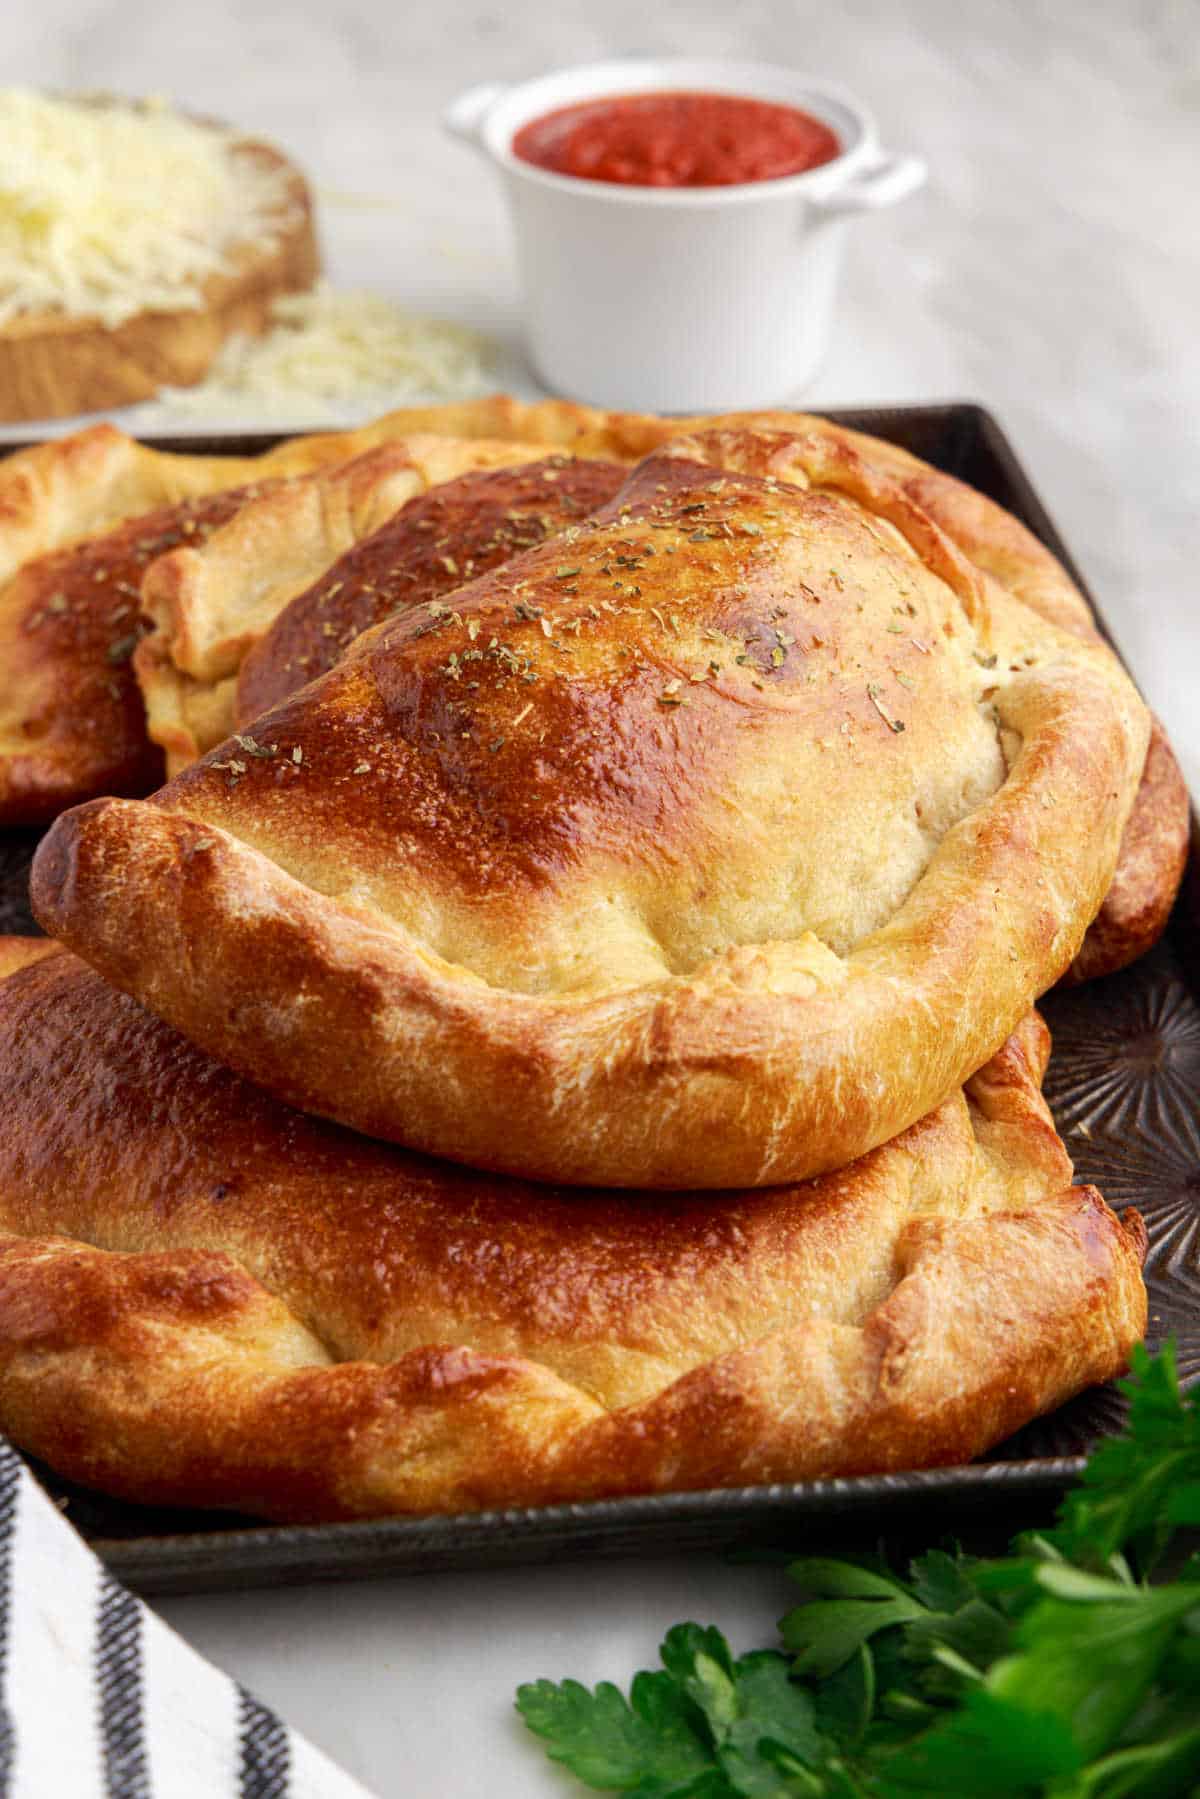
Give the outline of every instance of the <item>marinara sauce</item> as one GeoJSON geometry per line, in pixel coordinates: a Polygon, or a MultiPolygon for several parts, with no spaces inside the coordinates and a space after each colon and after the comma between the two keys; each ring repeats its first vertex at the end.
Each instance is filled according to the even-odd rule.
{"type": "Polygon", "coordinates": [[[707,187],[770,180],[797,174],[835,159],[842,147],[833,131],[821,121],[796,107],[726,94],[677,91],[609,96],[557,109],[527,123],[515,135],[511,149],[519,159],[556,173],[603,182],[659,187],[707,187]]]}

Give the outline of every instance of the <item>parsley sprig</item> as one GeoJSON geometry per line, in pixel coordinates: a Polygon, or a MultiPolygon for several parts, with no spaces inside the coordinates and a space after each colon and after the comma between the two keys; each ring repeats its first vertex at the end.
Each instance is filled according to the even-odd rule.
{"type": "Polygon", "coordinates": [[[1172,1346],[1156,1357],[1135,1351],[1127,1428],[1098,1447],[1049,1531],[1016,1538],[1007,1557],[991,1560],[936,1549],[916,1559],[902,1578],[884,1563],[805,1557],[788,1567],[806,1598],[779,1623],[783,1648],[734,1657],[719,1630],[687,1622],[670,1629],[661,1647],[661,1669],[636,1674],[627,1699],[615,1685],[541,1680],[518,1689],[517,1709],[550,1754],[592,1788],[650,1799],[982,1799],[1159,1799],[1200,1795],[1200,1555],[1155,1582],[1180,1528],[1200,1525],[1200,1396],[1182,1396],[1172,1346]]]}

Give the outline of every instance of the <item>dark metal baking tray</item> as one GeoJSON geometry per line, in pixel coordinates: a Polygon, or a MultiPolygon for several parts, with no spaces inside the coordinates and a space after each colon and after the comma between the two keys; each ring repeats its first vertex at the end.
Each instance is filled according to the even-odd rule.
{"type": "MultiPolygon", "coordinates": [[[[888,1533],[1009,1529],[1048,1515],[1092,1440],[1119,1424],[1124,1404],[1114,1387],[1087,1392],[969,1467],[810,1483],[613,1500],[536,1509],[308,1527],[264,1526],[247,1519],[136,1507],[65,1485],[44,1468],[37,1471],[106,1562],[131,1586],[143,1592],[182,1592],[434,1570],[795,1542],[819,1532],[822,1542],[888,1533]]],[[[1131,970],[1041,1002],[1056,1042],[1045,1089],[1082,1180],[1094,1181],[1116,1207],[1136,1202],[1149,1227],[1150,1343],[1174,1333],[1184,1380],[1200,1379],[1200,937],[1200,842],[1194,822],[1189,873],[1166,940],[1131,970]]],[[[994,498],[1020,518],[1081,578],[996,419],[977,404],[946,404],[830,413],[837,420],[900,444],[994,498]]],[[[36,833],[0,833],[0,931],[32,930],[24,888],[36,833]]],[[[160,447],[206,453],[255,453],[279,439],[264,435],[159,438],[160,447]]]]}

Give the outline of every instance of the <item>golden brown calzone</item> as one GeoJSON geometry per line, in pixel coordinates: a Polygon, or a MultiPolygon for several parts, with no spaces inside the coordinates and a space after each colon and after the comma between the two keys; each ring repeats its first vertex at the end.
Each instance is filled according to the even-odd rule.
{"type": "MultiPolygon", "coordinates": [[[[0,824],[41,824],[66,806],[103,792],[142,794],[162,780],[164,747],[170,773],[254,715],[254,682],[270,679],[270,648],[251,671],[239,721],[232,710],[236,660],[260,630],[199,630],[207,654],[199,656],[195,629],[174,630],[183,598],[206,591],[213,572],[195,553],[212,531],[232,549],[233,595],[238,607],[261,613],[265,599],[290,592],[285,571],[302,578],[287,542],[279,569],[279,506],[267,507],[265,530],[256,530],[258,492],[272,484],[419,434],[555,445],[627,462],[681,428],[676,421],[601,413],[555,401],[531,407],[498,396],[463,406],[404,410],[353,432],[291,440],[262,458],[181,456],[138,445],[106,425],[10,457],[0,468],[0,645],[6,678],[0,683],[0,824]],[[151,643],[138,649],[142,573],[165,555],[166,576],[148,602],[161,626],[151,643]],[[193,673],[214,647],[234,674],[193,673]],[[252,519],[224,539],[220,525],[245,508],[252,519]],[[151,716],[149,733],[133,678],[135,671],[151,716]]],[[[1052,619],[1091,631],[1087,608],[1053,557],[1012,518],[988,500],[895,447],[798,414],[765,417],[853,443],[894,474],[974,561],[1052,619]]],[[[1162,931],[1187,851],[1188,811],[1182,777],[1158,730],[1113,886],[1075,970],[1089,976],[1124,964],[1148,947],[1162,931]]],[[[302,526],[314,567],[372,520],[361,469],[351,483],[331,483],[336,528],[314,550],[311,499],[302,526]]],[[[310,614],[308,628],[341,637],[355,612],[368,623],[361,589],[358,603],[330,617],[328,593],[310,614]]],[[[280,621],[285,665],[323,660],[297,640],[295,621],[280,621]]],[[[405,578],[434,598],[445,586],[410,563],[405,578]]],[[[217,605],[228,610],[232,583],[216,580],[217,605]]],[[[385,482],[395,477],[395,463],[368,460],[385,482]]],[[[472,537],[465,497],[457,528],[472,537]]],[[[456,561],[447,517],[446,557],[456,561]]]]}
{"type": "Polygon", "coordinates": [[[139,592],[142,573],[154,556],[192,534],[200,536],[238,507],[261,471],[251,459],[165,456],[138,445],[110,426],[99,426],[0,462],[0,645],[4,657],[0,689],[0,825],[39,824],[66,806],[100,792],[144,793],[163,777],[162,757],[147,740],[141,699],[129,665],[139,632],[139,592]]]}
{"type": "Polygon", "coordinates": [[[235,688],[242,661],[277,615],[340,555],[385,525],[403,505],[468,471],[507,468],[544,457],[544,448],[503,441],[415,436],[382,445],[353,458],[271,486],[231,512],[203,543],[186,542],[152,562],[141,584],[140,609],[152,630],[137,646],[133,666],[145,704],[149,736],[167,752],[168,771],[175,772],[221,741],[235,728],[235,688]]]}
{"type": "MultiPolygon", "coordinates": [[[[556,522],[552,508],[536,508],[516,489],[505,509],[503,476],[481,473],[449,482],[432,512],[428,500],[414,500],[378,532],[333,564],[283,611],[241,667],[234,716],[230,711],[231,682],[222,683],[206,713],[204,683],[179,673],[200,723],[189,733],[158,733],[169,744],[171,773],[236,727],[248,731],[257,715],[330,666],[355,635],[405,603],[429,603],[499,562],[539,524],[544,535],[556,522]]],[[[400,434],[443,431],[558,444],[579,456],[577,483],[600,480],[606,457],[609,472],[685,429],[740,424],[812,432],[844,444],[893,477],[977,567],[1052,623],[1094,639],[1095,625],[1085,601],[1054,557],[1023,525],[986,497],[895,446],[807,415],[766,414],[686,421],[599,412],[558,401],[526,406],[499,396],[458,407],[415,409],[392,414],[382,425],[400,434]]],[[[1075,980],[1119,969],[1145,952],[1163,932],[1182,875],[1190,827],[1184,779],[1157,722],[1112,886],[1071,972],[1075,980]]],[[[216,607],[231,587],[236,595],[251,557],[240,531],[231,556],[215,555],[203,579],[212,583],[216,607]]],[[[171,659],[168,636],[141,651],[146,669],[171,659]]],[[[575,498],[563,485],[555,493],[572,522],[575,498]]],[[[269,536],[253,540],[269,555],[269,536]]],[[[158,709],[145,681],[152,718],[158,709]]],[[[209,560],[188,558],[196,571],[209,560]]]]}
{"type": "Polygon", "coordinates": [[[553,535],[579,523],[614,497],[628,470],[618,462],[553,455],[518,466],[470,472],[432,488],[403,506],[388,522],[336,560],[286,606],[242,662],[237,680],[235,716],[238,729],[249,729],[258,716],[337,663],[359,634],[402,609],[442,599],[553,535]]]}
{"type": "Polygon", "coordinates": [[[287,584],[292,569],[299,586],[429,483],[467,468],[528,460],[540,452],[514,443],[474,444],[456,452],[443,436],[406,447],[386,420],[357,431],[293,439],[258,457],[178,455],[137,443],[108,424],[13,454],[0,464],[0,826],[47,822],[59,809],[101,792],[146,793],[163,778],[163,754],[189,704],[201,728],[224,703],[221,728],[205,744],[218,741],[233,724],[220,676],[207,671],[230,659],[223,618],[209,619],[197,630],[186,607],[187,577],[199,544],[249,507],[253,519],[271,521],[280,486],[300,478],[287,533],[268,542],[245,529],[235,541],[244,564],[269,548],[272,571],[240,591],[244,611],[269,602],[268,618],[298,589],[287,584]],[[160,640],[158,658],[147,663],[152,714],[165,713],[150,737],[133,672],[145,571],[164,557],[177,577],[152,593],[151,616],[179,635],[160,640]],[[299,560],[313,530],[308,475],[349,463],[350,473],[320,486],[320,523],[325,554],[317,565],[299,560]],[[178,660],[154,683],[165,640],[178,645],[178,660]],[[190,681],[198,655],[206,683],[199,693],[190,681]]]}
{"type": "Polygon", "coordinates": [[[58,950],[0,987],[0,1337],[0,1428],[66,1475],[133,1500],[236,1508],[280,1519],[312,1520],[511,1505],[919,1467],[967,1459],[1078,1390],[1121,1370],[1145,1323],[1140,1220],[1117,1222],[1093,1189],[1078,1189],[1038,1089],[1049,1042],[1033,1016],[980,1073],[928,1118],[848,1170],[796,1188],[674,1197],[529,1186],[436,1163],[292,1113],[214,1064],[71,957],[58,950]]]}
{"type": "Polygon", "coordinates": [[[38,853],[32,895],[44,925],[209,1051],[280,1096],[380,1137],[536,1178],[663,1188],[765,1185],[842,1166],[923,1117],[1001,1046],[1035,998],[1068,968],[1108,888],[1145,757],[1150,719],[1127,677],[1100,642],[1053,625],[974,565],[897,481],[842,439],[733,430],[697,435],[645,460],[606,509],[422,611],[412,610],[362,636],[336,668],[256,723],[252,745],[225,744],[145,803],[104,800],[62,818],[38,853]]]}

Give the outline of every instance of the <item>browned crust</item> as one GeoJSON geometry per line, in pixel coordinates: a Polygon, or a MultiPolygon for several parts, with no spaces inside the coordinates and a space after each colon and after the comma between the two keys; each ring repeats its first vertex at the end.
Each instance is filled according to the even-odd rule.
{"type": "Polygon", "coordinates": [[[0,693],[0,824],[36,825],[97,792],[140,795],[160,783],[165,775],[161,750],[147,738],[144,709],[132,666],[140,631],[139,591],[143,570],[173,544],[196,541],[243,505],[249,488],[234,488],[162,507],[117,525],[97,537],[29,560],[0,590],[0,624],[8,638],[4,688],[0,693]]]}
{"type": "MultiPolygon", "coordinates": [[[[854,445],[897,475],[905,490],[977,565],[1052,624],[1093,639],[1097,630],[1088,604],[1053,553],[1004,508],[959,480],[928,465],[901,447],[855,432],[814,415],[781,412],[672,419],[606,412],[562,401],[546,401],[530,406],[499,395],[453,407],[407,409],[388,416],[387,427],[402,430],[440,429],[557,442],[581,455],[616,455],[627,459],[646,454],[679,431],[734,425],[823,432],[854,445]]],[[[1154,760],[1139,790],[1125,848],[1111,905],[1106,904],[1078,961],[1078,979],[1090,979],[1123,967],[1149,948],[1164,929],[1181,880],[1189,826],[1189,801],[1182,773],[1159,726],[1152,749],[1154,760]]]]}
{"type": "Polygon", "coordinates": [[[503,394],[451,405],[398,409],[369,428],[379,437],[433,430],[461,436],[481,435],[559,445],[577,455],[634,461],[689,432],[742,428],[824,436],[832,444],[844,443],[895,477],[913,499],[977,565],[1053,624],[1087,635],[1095,630],[1088,605],[1057,559],[1024,525],[992,500],[894,444],[852,430],[819,416],[782,410],[674,417],[608,412],[556,399],[526,404],[503,394]]]}
{"type": "MultiPolygon", "coordinates": [[[[402,410],[359,430],[292,440],[261,459],[171,456],[135,445],[106,425],[7,459],[0,469],[0,581],[9,580],[22,562],[108,530],[120,521],[179,500],[272,476],[301,474],[418,432],[557,444],[582,454],[632,459],[683,428],[688,422],[603,413],[557,401],[527,407],[502,395],[464,405],[402,410]]],[[[57,706],[64,752],[49,759],[31,752],[24,721],[14,733],[0,725],[0,823],[43,823],[65,806],[104,791],[144,792],[161,776],[161,761],[145,739],[126,664],[115,671],[90,663],[87,742],[69,743],[79,657],[67,657],[37,673],[38,705],[57,706]]],[[[809,430],[865,448],[976,563],[1050,621],[1089,636],[1094,632],[1086,604],[1056,560],[1023,526],[991,501],[897,448],[802,414],[733,415],[809,430]]],[[[1158,742],[1155,778],[1142,781],[1130,830],[1130,864],[1080,963],[1089,978],[1130,961],[1152,942],[1167,917],[1180,876],[1180,845],[1187,840],[1187,797],[1168,745],[1158,742]]],[[[159,670],[165,710],[157,734],[179,763],[215,738],[232,704],[232,692],[192,693],[190,678],[163,666],[162,648],[144,651],[144,668],[159,670]],[[183,719],[186,700],[198,716],[183,719]]]]}
{"type": "Polygon", "coordinates": [[[311,194],[303,175],[281,153],[265,143],[247,144],[263,162],[288,170],[290,203],[295,215],[269,248],[246,246],[233,269],[208,279],[201,308],[176,312],[144,311],[111,328],[92,320],[49,315],[21,317],[0,328],[0,422],[63,417],[126,405],[153,397],[164,386],[191,386],[202,379],[227,337],[236,332],[258,335],[267,328],[273,303],[282,294],[311,288],[320,270],[311,194]]]}
{"type": "Polygon", "coordinates": [[[1135,804],[1123,835],[1116,872],[1103,904],[1064,980],[1073,985],[1122,969],[1148,951],[1164,932],[1186,867],[1189,838],[1189,798],[1184,778],[1159,721],[1154,718],[1150,743],[1135,804]]]}
{"type": "Polygon", "coordinates": [[[921,1467],[967,1459],[1090,1383],[1119,1373],[1145,1325],[1137,1215],[1119,1224],[1092,1188],[1069,1188],[1070,1167],[1038,1089],[1048,1037],[1032,1017],[965,1091],[864,1162],[805,1187],[707,1197],[576,1193],[484,1177],[362,1140],[288,1111],[218,1067],[61,952],[0,984],[0,1428],[66,1475],[134,1500],[229,1507],[287,1521],[526,1504],[921,1467]]]}
{"type": "MultiPolygon", "coordinates": [[[[990,499],[898,447],[810,415],[787,413],[738,414],[678,420],[602,412],[556,400],[526,406],[503,395],[460,405],[400,410],[367,430],[376,433],[434,431],[561,444],[578,456],[613,457],[628,461],[655,448],[680,431],[739,424],[818,432],[853,446],[896,476],[903,489],[977,566],[1050,623],[1093,641],[1098,633],[1088,605],[1057,559],[1025,526],[990,499]]],[[[1079,960],[1080,978],[1092,978],[1126,965],[1151,946],[1164,929],[1181,877],[1188,827],[1188,800],[1181,772],[1160,729],[1136,801],[1117,879],[1079,960]]],[[[263,679],[274,650],[266,644],[248,674],[239,719],[243,725],[287,692],[285,679],[263,679]]],[[[280,641],[293,661],[313,652],[298,641],[296,620],[279,619],[280,641]]],[[[331,567],[324,581],[334,583],[341,571],[331,567]]],[[[401,532],[395,550],[404,556],[401,532]]]]}
{"type": "MultiPolygon", "coordinates": [[[[0,826],[43,824],[64,808],[100,793],[146,794],[164,779],[163,750],[194,757],[198,732],[206,748],[232,728],[232,679],[225,693],[211,681],[193,695],[188,672],[164,660],[163,644],[176,640],[163,628],[133,655],[143,596],[152,616],[170,624],[188,603],[198,555],[194,547],[220,520],[249,520],[231,540],[238,557],[282,515],[275,545],[282,573],[301,533],[297,522],[313,514],[310,476],[334,464],[328,480],[318,483],[317,533],[326,561],[393,511],[420,481],[397,485],[410,462],[404,442],[367,431],[293,439],[258,458],[188,456],[158,451],[136,443],[109,425],[100,425],[10,456],[0,466],[0,826]],[[156,712],[150,735],[136,671],[156,712]],[[280,492],[287,484],[299,489],[287,502],[280,492]],[[205,705],[219,722],[208,726],[205,705]]],[[[538,452],[476,441],[462,446],[427,437],[425,463],[429,480],[477,460],[529,460],[538,452]]]]}
{"type": "Polygon", "coordinates": [[[403,608],[445,600],[458,588],[599,509],[613,498],[627,473],[620,463],[559,456],[519,466],[468,472],[408,501],[386,524],[334,561],[318,580],[288,604],[241,664],[237,685],[237,723],[242,728],[335,665],[361,633],[403,608]]]}
{"type": "Polygon", "coordinates": [[[503,583],[522,578],[521,613],[496,575],[464,590],[433,636],[409,614],[360,641],[351,657],[258,727],[283,760],[236,768],[219,752],[142,805],[104,801],[61,819],[34,863],[33,902],[44,925],[209,1051],[284,1098],[378,1136],[535,1178],[648,1187],[763,1185],[837,1168],[918,1120],[997,1049],[1032,1001],[1070,965],[1108,887],[1146,748],[1149,718],[1108,650],[1053,628],[982,578],[902,489],[845,443],[726,432],[641,465],[620,500],[572,541],[571,584],[553,543],[506,566],[503,583]],[[807,858],[811,822],[852,846],[863,832],[862,809],[899,770],[946,773],[947,733],[981,725],[960,697],[974,685],[1019,752],[1006,780],[947,829],[901,903],[835,955],[806,928],[738,936],[744,893],[756,897],[792,846],[776,815],[768,837],[746,809],[719,864],[696,859],[731,826],[722,795],[786,767],[807,858]],[[585,918],[597,844],[610,918],[651,903],[666,933],[705,883],[738,882],[728,944],[673,973],[664,949],[590,973],[572,951],[567,986],[522,987],[442,952],[388,906],[393,866],[404,858],[426,917],[478,893],[490,956],[532,957],[560,918],[557,880],[585,918]],[[587,626],[571,668],[598,669],[593,689],[550,670],[524,694],[480,660],[479,730],[462,730],[471,628],[542,646],[540,610],[587,626]],[[732,658],[675,715],[661,704],[661,657],[730,615],[710,610],[731,595],[753,643],[782,635],[789,648],[732,658]],[[617,616],[591,601],[609,597],[610,549],[650,505],[667,534],[637,577],[647,592],[617,616]],[[871,698],[871,664],[838,661],[844,641],[903,670],[902,652],[925,691],[898,738],[871,698]],[[907,581],[923,606],[955,594],[961,610],[938,619],[936,648],[883,633],[907,581]],[[577,748],[598,716],[626,759],[600,786],[577,748]],[[465,793],[479,872],[463,861],[467,835],[433,827],[465,793]],[[710,531],[691,530],[712,469],[724,469],[710,531]],[[650,828],[661,847],[648,902],[638,897],[650,828]],[[875,545],[884,528],[907,538],[906,560],[894,566],[875,545]],[[846,818],[829,813],[830,782],[850,769],[846,818]],[[835,542],[847,576],[825,568],[835,542]],[[637,649],[650,672],[626,672],[637,649]]]}
{"type": "MultiPolygon", "coordinates": [[[[147,738],[143,708],[128,657],[138,630],[138,586],[144,564],[137,521],[145,520],[164,544],[184,525],[194,528],[221,505],[220,497],[275,475],[278,457],[249,458],[188,456],[154,451],[104,423],[9,456],[0,463],[0,726],[0,826],[47,823],[60,809],[102,791],[146,792],[163,778],[162,753],[147,738]]],[[[322,439],[301,439],[279,451],[278,470],[290,474],[318,464],[328,452],[322,439]]]]}
{"type": "Polygon", "coordinates": [[[53,954],[61,953],[61,947],[51,939],[35,937],[0,936],[0,982],[22,968],[53,954]]]}
{"type": "MultiPolygon", "coordinates": [[[[382,442],[350,458],[277,483],[238,509],[206,543],[182,546],[156,559],[141,584],[141,609],[153,629],[138,647],[133,666],[144,699],[149,737],[167,751],[168,772],[174,774],[229,736],[235,728],[235,694],[240,665],[285,606],[352,547],[376,534],[415,496],[435,493],[466,470],[509,469],[544,458],[544,447],[477,438],[462,440],[426,434],[382,442]]],[[[427,551],[434,548],[428,533],[422,533],[427,551]]]]}

